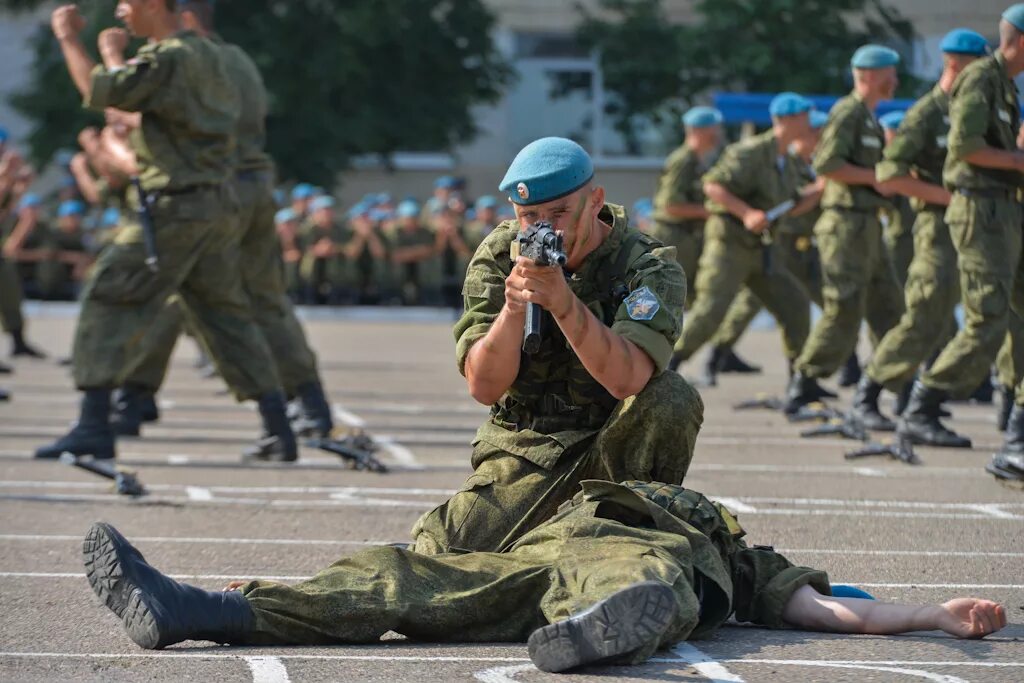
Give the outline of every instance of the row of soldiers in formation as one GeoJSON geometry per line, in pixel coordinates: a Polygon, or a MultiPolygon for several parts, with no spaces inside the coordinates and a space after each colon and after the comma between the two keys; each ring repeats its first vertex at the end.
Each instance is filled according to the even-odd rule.
{"type": "Polygon", "coordinates": [[[862,322],[867,322],[875,350],[859,381],[848,418],[869,430],[892,431],[913,443],[956,448],[970,448],[971,441],[940,422],[946,400],[963,399],[987,383],[993,363],[1005,398],[998,420],[1007,440],[988,469],[1021,478],[1024,447],[1024,372],[1018,298],[1021,231],[1020,196],[1024,153],[1018,149],[1021,117],[1014,77],[1024,69],[1020,33],[1024,28],[1024,7],[1016,6],[1003,15],[1000,47],[992,56],[982,35],[964,28],[951,31],[941,43],[943,70],[938,83],[906,112],[876,119],[875,108],[895,92],[899,54],[881,46],[864,46],[853,55],[854,90],[834,106],[819,131],[814,131],[812,103],[796,94],[782,94],[772,102],[772,130],[719,150],[718,112],[700,109],[687,114],[687,143],[669,158],[654,204],[654,235],[676,247],[691,288],[687,318],[673,355],[674,368],[708,342],[715,344],[710,371],[730,361],[728,351],[763,305],[779,322],[791,373],[784,407],[788,414],[831,394],[817,383],[845,366],[856,365],[855,350],[862,322]],[[878,406],[883,388],[897,394],[894,422],[878,406]],[[822,317],[811,330],[808,309],[812,300],[822,308],[822,317]],[[958,330],[953,308],[962,302],[965,322],[958,330]]]}

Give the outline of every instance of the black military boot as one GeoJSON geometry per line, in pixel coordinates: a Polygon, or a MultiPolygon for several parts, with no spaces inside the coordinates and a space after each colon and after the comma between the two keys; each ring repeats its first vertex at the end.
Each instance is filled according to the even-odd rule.
{"type": "Polygon", "coordinates": [[[929,387],[917,380],[913,386],[907,406],[902,415],[897,427],[897,435],[908,438],[915,444],[952,448],[971,448],[971,441],[947,428],[940,421],[941,404],[946,397],[944,392],[929,387]]]}
{"type": "Polygon", "coordinates": [[[125,385],[114,394],[113,409],[111,417],[111,427],[117,436],[139,436],[141,431],[142,417],[142,403],[145,390],[139,387],[131,385],[125,385]]]}
{"type": "Polygon", "coordinates": [[[297,443],[286,413],[285,398],[283,392],[272,392],[258,397],[258,408],[263,422],[264,436],[259,439],[256,444],[243,452],[243,459],[251,461],[286,462],[297,461],[298,453],[297,443]]]}
{"type": "Polygon", "coordinates": [[[145,391],[142,395],[140,402],[140,415],[143,423],[151,423],[158,422],[160,418],[160,412],[153,392],[145,391]]]}
{"type": "Polygon", "coordinates": [[[674,592],[667,584],[651,581],[634,584],[616,592],[584,611],[536,630],[528,638],[528,650],[531,660],[538,669],[548,672],[559,672],[598,662],[612,663],[633,652],[659,642],[675,619],[677,608],[674,592]]]}
{"type": "Polygon", "coordinates": [[[1000,385],[999,392],[1000,399],[999,408],[997,415],[997,426],[999,431],[1004,432],[1006,431],[1009,418],[1015,402],[1015,388],[1004,385],[1000,385]]]}
{"type": "Polygon", "coordinates": [[[810,377],[799,371],[793,371],[786,392],[784,412],[788,415],[796,414],[802,407],[821,399],[821,393],[822,389],[815,379],[810,377]]]}
{"type": "Polygon", "coordinates": [[[911,393],[914,383],[913,381],[906,383],[901,389],[897,396],[893,406],[893,412],[897,417],[902,416],[909,402],[911,393]]]}
{"type": "Polygon", "coordinates": [[[297,435],[307,437],[324,437],[329,436],[333,428],[333,422],[331,408],[324,393],[322,386],[318,381],[304,383],[296,388],[300,405],[299,415],[291,421],[292,430],[297,435]]]}
{"type": "Polygon", "coordinates": [[[1000,454],[1013,455],[1019,455],[1024,454],[1024,407],[1014,404],[1012,408],[1006,425],[1004,442],[1000,450],[1000,454]]]}
{"type": "Polygon", "coordinates": [[[725,374],[729,373],[742,374],[759,374],[763,371],[761,367],[749,364],[745,360],[738,356],[733,348],[725,347],[716,347],[720,357],[717,366],[718,372],[725,374]]]}
{"type": "Polygon", "coordinates": [[[703,386],[713,387],[717,386],[717,377],[722,359],[722,347],[716,347],[710,349],[704,365],[701,379],[703,386]]]}
{"type": "Polygon", "coordinates": [[[10,400],[11,394],[7,391],[3,389],[0,389],[0,402],[5,402],[10,400]]]}
{"type": "Polygon", "coordinates": [[[837,382],[839,386],[844,388],[854,386],[860,381],[862,374],[861,368],[855,350],[848,358],[841,370],[837,382]]]}
{"type": "Polygon", "coordinates": [[[1009,454],[1000,452],[993,455],[992,460],[986,465],[985,469],[1003,483],[1016,488],[1024,488],[1024,454],[1009,454]]]}
{"type": "Polygon", "coordinates": [[[889,432],[895,431],[896,424],[881,413],[878,404],[878,400],[883,387],[864,373],[858,385],[853,399],[852,414],[867,430],[889,432]]]}
{"type": "Polygon", "coordinates": [[[46,358],[46,354],[30,345],[24,339],[22,330],[20,328],[11,332],[12,343],[11,356],[25,356],[40,359],[46,358]]]}
{"type": "Polygon", "coordinates": [[[83,558],[89,582],[96,595],[120,618],[129,637],[143,649],[160,649],[187,640],[200,640],[226,644],[242,644],[254,628],[254,615],[245,597],[238,591],[208,591],[174,581],[148,564],[143,556],[110,524],[96,523],[90,529],[83,542],[83,558]]]}
{"type": "Polygon", "coordinates": [[[1,362],[0,363],[0,374],[12,374],[14,369],[10,366],[1,362]]]}
{"type": "Polygon", "coordinates": [[[69,433],[50,445],[41,447],[35,451],[35,458],[44,459],[55,459],[60,457],[62,453],[68,452],[74,455],[90,455],[97,459],[113,459],[115,455],[115,437],[110,425],[111,391],[106,389],[88,389],[83,392],[79,420],[72,428],[69,433]]]}

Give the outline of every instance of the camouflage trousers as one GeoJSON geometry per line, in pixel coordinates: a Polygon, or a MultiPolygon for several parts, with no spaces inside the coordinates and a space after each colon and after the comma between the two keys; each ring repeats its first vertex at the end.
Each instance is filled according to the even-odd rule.
{"type": "Polygon", "coordinates": [[[1024,378],[1024,319],[1012,308],[1009,314],[1009,328],[1005,340],[998,353],[995,365],[997,382],[1004,387],[1016,387],[1024,378]]]}
{"type": "Polygon", "coordinates": [[[676,353],[685,361],[718,332],[738,294],[746,287],[764,304],[781,325],[786,358],[793,358],[799,353],[806,339],[810,323],[810,302],[800,282],[779,262],[774,259],[775,247],[770,247],[768,257],[772,260],[770,270],[766,270],[764,247],[758,242],[752,243],[751,235],[736,221],[715,215],[706,223],[706,244],[701,259],[696,300],[686,318],[680,339],[676,346],[676,353]]]}
{"type": "MultiPolygon", "coordinates": [[[[295,395],[297,388],[305,383],[318,381],[316,356],[309,345],[302,327],[295,315],[294,308],[286,293],[280,246],[273,221],[275,208],[269,176],[265,179],[242,180],[235,184],[241,207],[239,216],[241,229],[240,256],[241,280],[251,308],[252,317],[269,347],[283,387],[289,395],[295,395]]],[[[185,311],[175,295],[169,300],[143,341],[143,353],[139,355],[128,372],[125,383],[156,392],[163,383],[173,350],[185,324],[185,311]]]]}
{"type": "Polygon", "coordinates": [[[22,329],[23,321],[21,310],[22,294],[21,284],[17,270],[13,263],[0,257],[0,323],[5,332],[10,333],[22,329]]]}
{"type": "Polygon", "coordinates": [[[159,266],[158,272],[151,271],[145,264],[146,255],[141,228],[136,222],[124,226],[115,240],[101,254],[82,295],[82,305],[75,336],[73,361],[75,382],[79,390],[120,387],[145,350],[142,341],[174,292],[181,296],[187,315],[201,334],[229,386],[240,400],[251,399],[281,388],[267,344],[252,319],[251,309],[240,278],[237,220],[237,198],[229,187],[206,187],[188,193],[160,195],[153,208],[159,266]]]}
{"type": "Polygon", "coordinates": [[[909,274],[909,270],[915,251],[916,240],[914,234],[915,230],[908,230],[900,221],[892,221],[885,226],[883,233],[883,242],[888,260],[901,287],[905,287],[909,274]]]}
{"type": "Polygon", "coordinates": [[[823,312],[794,365],[794,369],[810,377],[818,378],[830,376],[847,360],[856,347],[862,321],[867,321],[872,339],[875,344],[897,323],[903,312],[902,294],[890,264],[884,254],[880,222],[876,213],[832,208],[823,211],[814,229],[821,260],[823,312]]]}
{"type": "Polygon", "coordinates": [[[667,246],[676,247],[676,259],[684,271],[687,286],[686,301],[687,309],[692,303],[695,296],[695,283],[704,242],[704,235],[703,230],[664,223],[656,221],[650,234],[667,246]]]}
{"type": "MultiPolygon", "coordinates": [[[[822,307],[820,260],[817,249],[813,244],[810,236],[804,236],[791,233],[781,233],[775,236],[773,258],[799,280],[810,300],[822,307]]],[[[734,347],[762,308],[764,303],[749,288],[745,288],[735,298],[724,320],[712,339],[712,344],[717,347],[728,348],[734,347]]]]}
{"type": "MultiPolygon", "coordinates": [[[[1022,244],[1021,233],[1022,216],[1020,204],[1013,198],[977,198],[955,193],[945,216],[958,257],[961,296],[966,323],[944,348],[934,363],[921,377],[923,383],[932,388],[940,390],[955,398],[966,398],[985,377],[1005,340],[1009,326],[1011,304],[1019,313],[1024,312],[1024,276],[1020,273],[1022,244]]],[[[1018,391],[1018,402],[1024,404],[1024,392],[1018,391]]]]}
{"type": "Polygon", "coordinates": [[[955,251],[941,209],[933,208],[919,212],[914,223],[913,258],[910,265],[904,290],[905,310],[898,323],[888,331],[876,348],[866,371],[871,379],[896,393],[914,378],[919,368],[950,336],[955,328],[953,312],[960,295],[955,251]]]}
{"type": "Polygon", "coordinates": [[[414,551],[433,555],[455,551],[502,551],[548,518],[578,491],[581,480],[594,479],[615,482],[629,480],[681,483],[689,467],[698,432],[703,420],[703,404],[698,393],[676,373],[664,372],[653,378],[642,392],[619,403],[602,430],[566,449],[554,463],[541,464],[484,441],[476,441],[472,458],[474,472],[455,495],[420,518],[412,529],[414,551]]]}

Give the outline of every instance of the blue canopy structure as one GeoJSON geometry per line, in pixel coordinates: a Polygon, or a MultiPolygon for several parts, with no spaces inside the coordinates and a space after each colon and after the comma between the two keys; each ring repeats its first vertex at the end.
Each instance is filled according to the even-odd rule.
{"type": "MultiPolygon", "coordinates": [[[[750,122],[762,126],[770,125],[769,104],[777,93],[728,93],[720,92],[713,94],[713,104],[723,115],[726,124],[736,124],[750,122]]],[[[879,117],[891,111],[902,111],[910,108],[914,102],[913,100],[901,99],[884,101],[879,106],[876,113],[879,117]]],[[[804,95],[814,103],[816,108],[828,112],[840,97],[828,95],[804,95]]]]}

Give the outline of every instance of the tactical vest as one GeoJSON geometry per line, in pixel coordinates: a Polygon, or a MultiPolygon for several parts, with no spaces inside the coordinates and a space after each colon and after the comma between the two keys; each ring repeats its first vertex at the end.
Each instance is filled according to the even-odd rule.
{"type": "MultiPolygon", "coordinates": [[[[544,434],[568,431],[600,429],[607,421],[618,402],[585,368],[550,315],[545,312],[543,330],[544,338],[540,350],[534,355],[522,354],[519,373],[511,388],[491,409],[491,420],[496,424],[512,431],[528,429],[544,434]]],[[[630,284],[637,272],[634,266],[643,256],[662,245],[659,241],[634,229],[629,228],[614,259],[608,259],[577,295],[594,315],[607,327],[612,327],[618,309],[631,289],[630,284]]]]}

